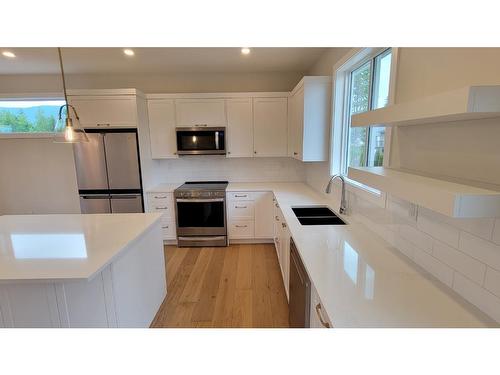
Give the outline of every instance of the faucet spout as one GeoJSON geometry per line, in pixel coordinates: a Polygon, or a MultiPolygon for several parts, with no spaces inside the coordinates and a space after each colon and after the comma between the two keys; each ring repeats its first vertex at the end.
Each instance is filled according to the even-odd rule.
{"type": "Polygon", "coordinates": [[[340,214],[344,214],[346,213],[346,209],[345,190],[345,181],[343,176],[339,174],[336,174],[331,177],[325,189],[325,194],[330,194],[331,192],[331,187],[333,182],[336,178],[340,179],[341,183],[341,199],[339,211],[340,214]]]}

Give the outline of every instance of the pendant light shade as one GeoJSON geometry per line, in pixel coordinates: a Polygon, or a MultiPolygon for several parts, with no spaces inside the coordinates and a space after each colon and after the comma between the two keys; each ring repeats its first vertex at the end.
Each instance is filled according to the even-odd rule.
{"type": "Polygon", "coordinates": [[[81,128],[79,119],[77,114],[73,106],[66,104],[61,106],[59,110],[59,116],[54,129],[55,133],[54,138],[54,142],[59,143],[73,143],[88,142],[89,140],[83,128],[81,128]]]}
{"type": "Polygon", "coordinates": [[[59,108],[59,112],[58,119],[55,125],[54,131],[55,133],[54,138],[54,142],[59,143],[75,143],[88,142],[89,140],[84,130],[80,125],[79,118],[75,108],[71,105],[68,104],[64,72],[62,58],[61,49],[58,47],[59,60],[60,64],[63,87],[65,101],[66,103],[59,108]]]}

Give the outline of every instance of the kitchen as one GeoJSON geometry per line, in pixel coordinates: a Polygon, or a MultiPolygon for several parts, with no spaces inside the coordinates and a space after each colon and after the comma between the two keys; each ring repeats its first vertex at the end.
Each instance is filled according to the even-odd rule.
{"type": "Polygon", "coordinates": [[[0,328],[334,328],[428,328],[498,328],[500,324],[500,205],[499,152],[500,84],[497,72],[499,48],[353,47],[0,47],[0,175],[0,285],[0,328]]]}

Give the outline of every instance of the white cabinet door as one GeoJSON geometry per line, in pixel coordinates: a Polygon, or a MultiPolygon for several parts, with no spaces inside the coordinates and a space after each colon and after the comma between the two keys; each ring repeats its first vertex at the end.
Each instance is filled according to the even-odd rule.
{"type": "Polygon", "coordinates": [[[198,125],[205,126],[226,126],[225,104],[224,99],[175,99],[176,122],[177,126],[194,126],[198,125]]]}
{"type": "Polygon", "coordinates": [[[310,316],[310,328],[333,328],[332,324],[323,306],[314,285],[311,285],[311,293],[310,316]]]}
{"type": "Polygon", "coordinates": [[[283,280],[287,297],[289,299],[289,278],[290,256],[290,237],[291,235],[289,231],[286,223],[282,214],[281,213],[282,223],[282,229],[280,242],[281,248],[281,264],[283,280]]]}
{"type": "Polygon", "coordinates": [[[228,142],[227,153],[227,157],[253,157],[253,123],[252,102],[252,98],[242,98],[240,99],[227,99],[226,102],[227,124],[227,136],[228,142]]]}
{"type": "Polygon", "coordinates": [[[175,107],[173,99],[153,99],[148,101],[148,109],[149,125],[151,144],[151,155],[153,159],[173,158],[177,158],[177,151],[175,126],[175,107]]]}
{"type": "Polygon", "coordinates": [[[288,98],[253,98],[254,128],[254,155],[257,157],[287,157],[287,135],[288,98]]]}
{"type": "Polygon", "coordinates": [[[299,160],[303,160],[303,142],[304,120],[304,92],[303,88],[296,92],[290,100],[291,104],[291,120],[290,118],[291,136],[290,146],[292,149],[292,154],[291,156],[299,160]]]}
{"type": "Polygon", "coordinates": [[[78,96],[68,97],[69,103],[74,106],[79,116],[82,127],[137,127],[137,106],[135,96],[130,95],[124,96],[78,96]]]}
{"type": "Polygon", "coordinates": [[[254,209],[255,217],[255,238],[262,238],[269,239],[273,238],[274,228],[274,209],[273,194],[270,192],[261,192],[259,193],[254,193],[255,197],[254,209]]]}

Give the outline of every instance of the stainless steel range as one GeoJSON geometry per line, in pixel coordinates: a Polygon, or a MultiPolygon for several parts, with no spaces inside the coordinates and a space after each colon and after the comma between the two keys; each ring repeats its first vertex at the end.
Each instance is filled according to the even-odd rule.
{"type": "Polygon", "coordinates": [[[227,181],[197,181],[193,182],[187,182],[174,191],[174,195],[176,203],[176,215],[178,246],[183,247],[208,246],[227,246],[226,203],[226,190],[228,183],[227,181]]]}

